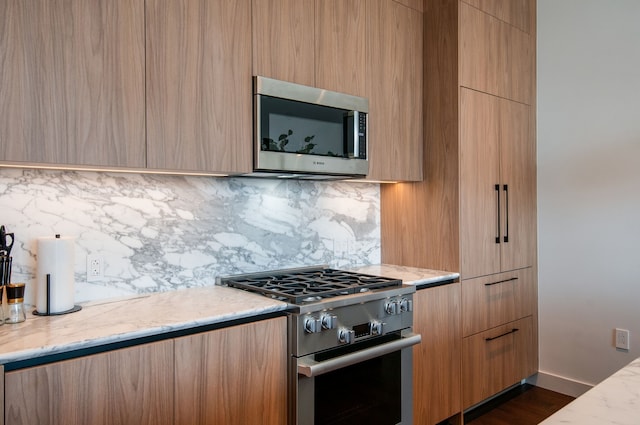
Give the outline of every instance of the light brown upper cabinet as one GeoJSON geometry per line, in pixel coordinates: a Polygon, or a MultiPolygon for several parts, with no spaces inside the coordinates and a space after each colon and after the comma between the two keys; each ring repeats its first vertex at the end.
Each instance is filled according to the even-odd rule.
{"type": "MultiPolygon", "coordinates": [[[[533,66],[534,58],[530,34],[521,30],[463,2],[460,2],[460,21],[465,23],[460,28],[460,85],[530,105],[534,96],[533,74],[535,70],[533,66]]],[[[522,20],[530,22],[530,15],[524,12],[529,10],[523,7],[520,14],[522,20]]]]}
{"type": "Polygon", "coordinates": [[[315,86],[315,53],[314,49],[315,41],[315,0],[252,0],[253,67],[253,74],[309,86],[315,86]]]}
{"type": "Polygon", "coordinates": [[[369,98],[369,155],[370,163],[369,180],[422,180],[422,15],[419,11],[392,0],[253,0],[253,74],[369,98]]]}
{"type": "Polygon", "coordinates": [[[366,85],[368,78],[366,70],[366,9],[369,5],[368,0],[317,0],[315,8],[316,12],[316,36],[315,41],[316,63],[316,85],[321,88],[350,94],[367,98],[366,85]]]}
{"type": "Polygon", "coordinates": [[[368,96],[370,103],[369,120],[370,170],[368,178],[374,180],[399,181],[422,181],[423,159],[423,64],[422,60],[423,38],[423,16],[421,12],[391,0],[368,0],[367,5],[368,22],[367,35],[368,44],[367,67],[362,72],[367,74],[368,96]]]}
{"type": "Polygon", "coordinates": [[[366,51],[365,36],[366,0],[252,0],[253,66],[253,74],[344,93],[365,97],[366,84],[365,59],[366,51]]]}
{"type": "Polygon", "coordinates": [[[148,0],[146,5],[147,133],[147,146],[148,167],[154,169],[202,172],[242,173],[252,171],[251,31],[251,0],[148,0]]]}
{"type": "Polygon", "coordinates": [[[528,0],[463,0],[464,2],[517,28],[529,34],[531,30],[532,23],[530,18],[535,15],[535,2],[528,0]]]}
{"type": "Polygon", "coordinates": [[[28,164],[53,164],[95,166],[145,167],[144,2],[126,0],[94,1],[31,0],[7,0],[0,3],[0,161],[28,164]]]}
{"type": "Polygon", "coordinates": [[[461,274],[466,278],[485,275],[534,265],[535,255],[535,142],[529,138],[530,106],[503,99],[481,92],[462,88],[460,92],[460,186],[461,274]]]}

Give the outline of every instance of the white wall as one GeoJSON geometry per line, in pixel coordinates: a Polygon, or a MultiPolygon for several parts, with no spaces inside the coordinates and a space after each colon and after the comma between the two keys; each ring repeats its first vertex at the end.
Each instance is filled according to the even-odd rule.
{"type": "Polygon", "coordinates": [[[539,384],[569,393],[579,387],[570,383],[595,384],[640,355],[640,0],[538,0],[538,183],[539,253],[540,371],[539,384]],[[625,353],[613,347],[613,330],[616,326],[631,330],[631,350],[625,353]]]}

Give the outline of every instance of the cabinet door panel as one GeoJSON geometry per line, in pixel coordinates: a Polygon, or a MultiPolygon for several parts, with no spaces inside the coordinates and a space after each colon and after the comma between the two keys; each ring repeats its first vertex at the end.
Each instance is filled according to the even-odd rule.
{"type": "Polygon", "coordinates": [[[176,385],[175,390],[176,418],[175,425],[236,424],[240,425],[257,423],[279,425],[287,422],[287,383],[286,318],[282,317],[175,339],[176,357],[176,385]]]}
{"type": "Polygon", "coordinates": [[[414,420],[417,425],[429,425],[438,423],[460,412],[461,404],[460,376],[461,372],[460,297],[460,283],[453,284],[418,290],[414,295],[414,332],[422,334],[422,342],[414,348],[413,356],[414,360],[414,420]]]}
{"type": "Polygon", "coordinates": [[[530,34],[531,18],[531,14],[535,13],[535,2],[531,0],[462,0],[466,3],[516,27],[525,32],[530,34]]]}
{"type": "Polygon", "coordinates": [[[510,270],[533,265],[536,253],[536,158],[535,141],[531,136],[529,125],[530,106],[502,99],[500,114],[500,128],[501,178],[504,214],[502,236],[501,266],[502,270],[510,270]],[[507,185],[508,190],[504,192],[504,185],[507,185]]]}
{"type": "Polygon", "coordinates": [[[0,161],[94,166],[145,167],[144,86],[144,2],[124,0],[103,1],[23,0],[7,0],[0,3],[0,161]]]}
{"type": "Polygon", "coordinates": [[[424,10],[424,1],[422,0],[393,0],[408,7],[410,7],[417,10],[421,12],[424,10]]]}
{"type": "Polygon", "coordinates": [[[460,209],[461,276],[465,279],[472,277],[492,274],[500,271],[500,240],[496,241],[500,232],[498,220],[498,206],[500,194],[494,187],[500,183],[499,166],[499,122],[497,118],[500,110],[499,98],[479,92],[463,88],[460,91],[460,209]]]}
{"type": "Polygon", "coordinates": [[[491,16],[461,1],[460,6],[460,22],[464,23],[460,28],[460,85],[524,103],[531,104],[533,96],[532,83],[534,68],[532,64],[533,58],[531,36],[526,33],[491,16]]]}
{"type": "Polygon", "coordinates": [[[315,65],[314,42],[315,33],[314,4],[315,0],[253,0],[252,4],[253,64],[253,74],[310,86],[315,86],[315,65]]]}
{"type": "Polygon", "coordinates": [[[173,425],[173,340],[153,343],[5,373],[5,423],[15,425],[128,425],[132,424],[149,425],[173,425]]]}
{"type": "Polygon", "coordinates": [[[487,329],[534,314],[535,286],[535,279],[532,268],[527,268],[519,270],[467,280],[463,280],[462,303],[464,313],[463,318],[463,336],[469,336],[487,329]]]}
{"type": "Polygon", "coordinates": [[[252,170],[252,141],[251,37],[249,29],[251,22],[250,0],[147,0],[147,94],[148,168],[158,169],[201,172],[243,173],[252,170]]]}
{"type": "Polygon", "coordinates": [[[462,374],[463,390],[463,409],[470,407],[520,381],[536,372],[536,351],[532,316],[527,317],[463,339],[463,370],[462,374]]]}
{"type": "Polygon", "coordinates": [[[365,41],[366,33],[366,0],[317,0],[316,5],[316,51],[316,67],[315,80],[316,87],[366,97],[366,45],[365,41]]]}
{"type": "Polygon", "coordinates": [[[370,161],[370,170],[368,178],[375,180],[396,180],[417,181],[422,180],[423,152],[423,72],[422,57],[423,35],[422,13],[394,1],[384,0],[367,0],[368,27],[367,31],[368,57],[366,71],[368,75],[367,90],[370,103],[369,123],[370,161]]]}

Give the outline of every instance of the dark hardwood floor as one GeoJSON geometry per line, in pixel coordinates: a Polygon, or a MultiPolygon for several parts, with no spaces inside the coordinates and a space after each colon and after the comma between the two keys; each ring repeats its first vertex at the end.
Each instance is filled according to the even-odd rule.
{"type": "Polygon", "coordinates": [[[536,425],[561,408],[572,401],[573,397],[530,385],[524,384],[494,399],[466,414],[464,420],[464,424],[481,425],[536,425]]]}

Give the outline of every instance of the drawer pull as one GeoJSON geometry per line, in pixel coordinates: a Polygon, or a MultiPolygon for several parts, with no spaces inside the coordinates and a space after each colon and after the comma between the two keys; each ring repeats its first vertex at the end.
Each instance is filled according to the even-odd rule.
{"type": "Polygon", "coordinates": [[[513,328],[513,329],[502,334],[494,337],[489,337],[485,338],[485,341],[489,342],[490,341],[506,336],[514,333],[520,330],[517,328],[513,328]]]}
{"type": "Polygon", "coordinates": [[[518,280],[518,277],[513,277],[511,278],[494,282],[490,283],[486,283],[483,285],[487,286],[490,286],[502,283],[510,282],[513,281],[518,280]]]}

